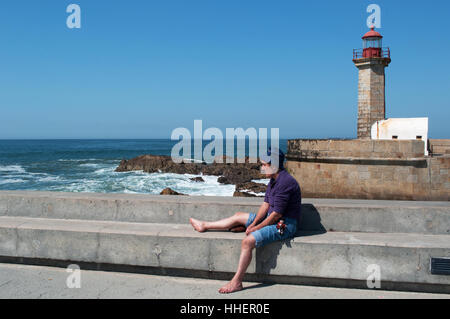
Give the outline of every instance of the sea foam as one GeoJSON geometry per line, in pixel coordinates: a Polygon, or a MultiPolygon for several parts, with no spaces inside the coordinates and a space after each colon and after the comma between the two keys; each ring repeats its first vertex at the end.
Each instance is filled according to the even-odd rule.
{"type": "Polygon", "coordinates": [[[25,173],[25,169],[22,166],[18,165],[10,165],[6,166],[0,165],[0,172],[12,172],[21,173],[25,173]]]}

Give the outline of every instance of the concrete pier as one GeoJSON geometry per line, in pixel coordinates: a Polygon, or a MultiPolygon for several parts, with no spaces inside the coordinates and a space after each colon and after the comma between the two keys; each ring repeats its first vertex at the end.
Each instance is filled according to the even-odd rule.
{"type": "MultiPolygon", "coordinates": [[[[214,231],[198,234],[188,223],[189,217],[211,220],[227,217],[238,211],[255,212],[262,202],[261,198],[189,197],[181,196],[37,192],[17,191],[1,191],[0,196],[0,261],[51,265],[75,263],[113,267],[123,267],[140,272],[179,272],[189,276],[217,279],[231,276],[236,270],[242,241],[246,234],[214,231]]],[[[342,287],[367,288],[368,265],[378,265],[380,270],[381,289],[445,293],[450,293],[450,276],[430,274],[430,257],[450,257],[450,202],[412,202],[365,200],[304,199],[303,216],[300,230],[295,238],[256,249],[245,280],[253,281],[342,287]]]]}

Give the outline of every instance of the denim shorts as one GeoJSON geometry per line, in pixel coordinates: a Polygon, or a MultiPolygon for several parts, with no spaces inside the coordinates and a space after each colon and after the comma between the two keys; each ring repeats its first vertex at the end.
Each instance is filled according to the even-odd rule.
{"type": "MultiPolygon", "coordinates": [[[[272,242],[279,241],[291,238],[295,236],[297,229],[297,220],[290,218],[284,218],[286,226],[283,235],[280,235],[277,228],[276,229],[276,224],[266,226],[258,230],[251,233],[256,240],[256,247],[262,247],[272,242]]],[[[247,221],[245,226],[248,227],[254,221],[256,217],[256,213],[251,213],[247,221]]],[[[265,218],[269,217],[267,214],[265,218]]]]}

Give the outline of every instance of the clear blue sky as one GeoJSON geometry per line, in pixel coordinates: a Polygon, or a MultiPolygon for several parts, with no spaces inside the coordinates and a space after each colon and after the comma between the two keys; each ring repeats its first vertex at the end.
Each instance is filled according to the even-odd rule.
{"type": "Polygon", "coordinates": [[[380,4],[384,44],[392,49],[392,64],[386,69],[387,117],[429,117],[430,138],[450,138],[450,29],[449,25],[450,1],[387,1],[213,0],[115,0],[39,0],[9,0],[0,3],[0,38],[2,43],[0,53],[0,138],[169,138],[173,129],[183,126],[193,131],[193,120],[202,118],[204,127],[280,128],[281,138],[356,137],[357,103],[357,70],[352,62],[352,48],[361,48],[361,36],[366,32],[367,6],[372,3],[380,4]],[[66,28],[66,7],[71,3],[79,4],[82,10],[82,28],[78,30],[66,28]]]}

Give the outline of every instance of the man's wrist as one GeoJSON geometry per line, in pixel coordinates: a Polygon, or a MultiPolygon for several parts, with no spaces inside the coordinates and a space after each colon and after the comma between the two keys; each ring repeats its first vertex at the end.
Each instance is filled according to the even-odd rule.
{"type": "Polygon", "coordinates": [[[263,223],[261,223],[255,226],[254,227],[255,230],[258,230],[262,228],[263,227],[263,223]]]}

